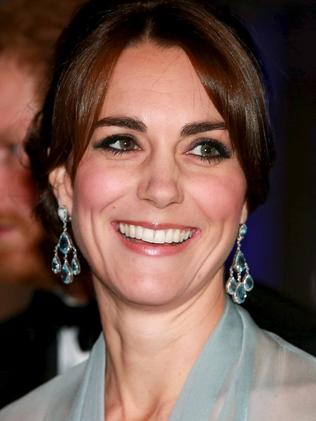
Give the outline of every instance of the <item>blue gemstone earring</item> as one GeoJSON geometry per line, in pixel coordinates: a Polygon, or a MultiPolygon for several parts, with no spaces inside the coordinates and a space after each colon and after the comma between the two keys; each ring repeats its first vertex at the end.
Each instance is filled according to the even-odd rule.
{"type": "Polygon", "coordinates": [[[69,284],[73,282],[73,277],[79,274],[81,270],[79,260],[78,260],[76,248],[74,246],[70,236],[67,230],[67,224],[70,219],[67,209],[63,206],[59,206],[57,212],[59,218],[63,224],[63,230],[55,247],[54,252],[54,256],[52,260],[51,268],[54,274],[60,274],[62,280],[64,284],[69,284]],[[69,255],[71,257],[71,261],[69,264],[69,255]]]}
{"type": "Polygon", "coordinates": [[[239,231],[237,239],[237,246],[236,251],[229,273],[229,277],[226,284],[226,292],[231,295],[234,302],[238,304],[242,304],[245,300],[248,292],[252,290],[254,286],[254,282],[252,277],[249,272],[249,268],[244,256],[241,250],[241,241],[245,236],[247,232],[247,228],[246,224],[240,224],[239,231]]]}

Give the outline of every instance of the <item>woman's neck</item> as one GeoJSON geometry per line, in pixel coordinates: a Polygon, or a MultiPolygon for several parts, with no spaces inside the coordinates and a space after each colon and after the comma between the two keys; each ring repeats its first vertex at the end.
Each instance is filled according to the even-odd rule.
{"type": "Polygon", "coordinates": [[[116,298],[106,292],[96,295],[103,296],[106,303],[100,302],[101,317],[107,341],[106,405],[107,414],[112,413],[111,420],[120,419],[167,419],[169,414],[180,392],[188,374],[208,337],[217,324],[223,313],[225,305],[225,297],[223,288],[216,289],[213,284],[209,291],[205,290],[184,304],[175,308],[164,311],[155,309],[143,309],[123,303],[116,298]],[[141,418],[138,414],[144,414],[141,418]]]}

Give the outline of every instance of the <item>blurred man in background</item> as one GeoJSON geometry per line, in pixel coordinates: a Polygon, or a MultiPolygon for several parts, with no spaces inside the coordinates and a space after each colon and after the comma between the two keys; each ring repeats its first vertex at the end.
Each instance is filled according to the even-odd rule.
{"type": "MultiPolygon", "coordinates": [[[[68,343],[62,345],[60,335],[62,325],[70,326],[78,324],[78,320],[85,319],[86,330],[90,329],[88,318],[81,314],[92,294],[90,285],[82,280],[75,283],[67,291],[67,296],[49,268],[54,246],[45,237],[42,228],[32,215],[32,211],[37,199],[37,193],[27,166],[27,161],[23,148],[24,141],[32,119],[39,110],[47,89],[55,43],[60,33],[82,0],[8,0],[0,3],[0,345],[0,407],[19,397],[73,363],[79,361],[82,357],[80,348],[72,351],[68,333],[68,343]],[[71,303],[74,311],[68,312],[69,306],[63,304],[65,300],[71,303]],[[58,294],[64,298],[59,300],[58,294]]],[[[93,320],[93,326],[97,324],[94,303],[89,313],[93,320]]],[[[91,340],[80,339],[86,349],[92,345],[91,340]]]]}

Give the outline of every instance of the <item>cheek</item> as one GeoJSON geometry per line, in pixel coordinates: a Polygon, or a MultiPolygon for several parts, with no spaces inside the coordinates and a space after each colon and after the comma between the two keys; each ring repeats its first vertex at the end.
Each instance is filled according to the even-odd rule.
{"type": "Polygon", "coordinates": [[[85,162],[79,166],[74,182],[73,201],[73,212],[74,214],[79,207],[84,208],[86,212],[103,209],[109,206],[123,195],[128,190],[126,174],[122,170],[101,164],[90,162],[85,162]]]}
{"type": "Polygon", "coordinates": [[[91,266],[95,266],[92,263],[99,254],[98,248],[100,237],[104,235],[104,223],[111,214],[111,210],[115,208],[115,204],[124,193],[126,188],[123,182],[122,171],[120,172],[95,160],[85,158],[81,163],[77,170],[73,185],[72,208],[72,227],[75,240],[81,251],[91,266]]]}
{"type": "Polygon", "coordinates": [[[29,213],[31,213],[35,203],[37,199],[37,193],[34,184],[33,180],[29,171],[21,170],[12,171],[11,178],[9,184],[10,188],[8,191],[8,195],[17,206],[17,210],[29,213]]]}
{"type": "Polygon", "coordinates": [[[234,171],[223,174],[216,174],[201,177],[197,180],[192,179],[191,190],[192,195],[203,215],[211,219],[229,219],[240,220],[243,206],[245,201],[246,189],[246,180],[241,170],[239,171],[234,171]]]}

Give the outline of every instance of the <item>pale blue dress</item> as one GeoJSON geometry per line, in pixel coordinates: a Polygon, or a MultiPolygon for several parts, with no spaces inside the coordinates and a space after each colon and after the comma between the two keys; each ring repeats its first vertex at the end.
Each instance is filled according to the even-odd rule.
{"type": "MultiPolygon", "coordinates": [[[[225,311],[218,325],[206,344],[190,373],[169,419],[171,421],[310,421],[316,420],[316,359],[291,345],[274,335],[261,330],[254,323],[246,311],[227,300],[225,311]]],[[[71,369],[63,375],[56,378],[6,408],[0,412],[0,421],[104,421],[104,402],[105,344],[101,335],[91,353],[89,360],[71,369]]]]}

